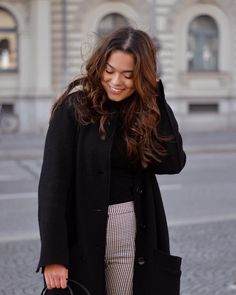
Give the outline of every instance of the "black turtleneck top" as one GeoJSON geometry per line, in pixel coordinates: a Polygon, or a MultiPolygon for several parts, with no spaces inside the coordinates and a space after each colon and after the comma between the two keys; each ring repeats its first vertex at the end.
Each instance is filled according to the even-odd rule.
{"type": "Polygon", "coordinates": [[[118,122],[116,130],[113,139],[113,143],[111,153],[111,168],[110,191],[110,198],[109,203],[110,205],[115,204],[131,201],[134,199],[133,194],[133,189],[134,177],[136,173],[137,166],[128,159],[127,155],[126,144],[123,138],[122,121],[121,114],[121,110],[126,100],[123,100],[118,102],[109,100],[108,103],[113,112],[118,112],[118,122]]]}

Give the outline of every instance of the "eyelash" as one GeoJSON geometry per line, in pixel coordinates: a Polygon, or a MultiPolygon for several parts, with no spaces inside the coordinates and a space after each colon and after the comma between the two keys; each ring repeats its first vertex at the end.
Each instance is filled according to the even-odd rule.
{"type": "MultiPolygon", "coordinates": [[[[107,70],[106,69],[106,73],[111,74],[114,72],[107,70]]],[[[123,76],[127,79],[132,79],[132,77],[123,76]]]]}

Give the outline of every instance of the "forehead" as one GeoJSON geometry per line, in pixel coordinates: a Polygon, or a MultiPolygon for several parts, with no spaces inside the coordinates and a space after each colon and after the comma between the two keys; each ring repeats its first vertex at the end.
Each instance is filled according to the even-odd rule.
{"type": "Polygon", "coordinates": [[[130,71],[134,70],[135,62],[133,54],[125,52],[118,50],[116,50],[111,53],[107,61],[107,64],[111,66],[115,69],[125,71],[125,70],[130,71]]]}

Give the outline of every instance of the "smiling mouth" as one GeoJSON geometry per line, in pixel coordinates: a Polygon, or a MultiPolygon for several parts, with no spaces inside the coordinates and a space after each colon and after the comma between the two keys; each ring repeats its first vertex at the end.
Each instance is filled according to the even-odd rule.
{"type": "Polygon", "coordinates": [[[117,88],[110,86],[109,86],[110,91],[114,94],[119,94],[124,90],[122,89],[117,88]]]}

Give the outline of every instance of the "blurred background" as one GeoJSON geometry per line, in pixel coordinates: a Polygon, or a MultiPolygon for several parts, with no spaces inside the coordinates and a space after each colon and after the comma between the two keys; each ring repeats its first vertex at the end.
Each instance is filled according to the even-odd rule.
{"type": "Polygon", "coordinates": [[[81,0],[0,0],[0,295],[9,294],[39,294],[42,287],[42,274],[34,274],[39,254],[39,238],[37,224],[37,187],[42,161],[44,141],[52,103],[70,81],[79,76],[84,61],[93,48],[94,43],[103,35],[121,26],[130,24],[149,33],[155,42],[157,49],[158,75],[163,81],[167,99],[177,118],[184,141],[184,146],[188,157],[186,167],[180,175],[170,176],[157,176],[161,188],[170,230],[171,246],[172,253],[183,257],[183,269],[181,295],[226,295],[236,294],[236,111],[236,0],[129,0],[125,1],[81,0]]]}

